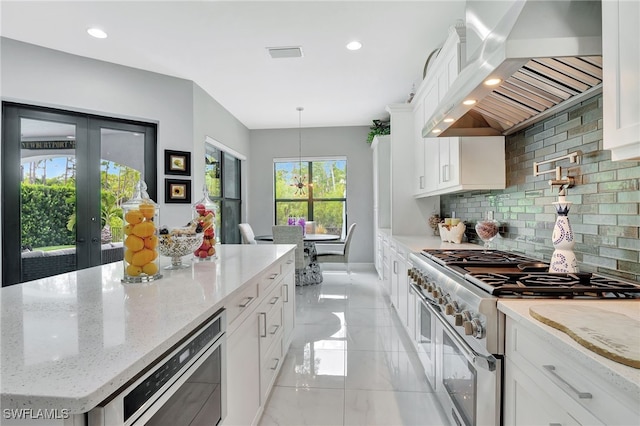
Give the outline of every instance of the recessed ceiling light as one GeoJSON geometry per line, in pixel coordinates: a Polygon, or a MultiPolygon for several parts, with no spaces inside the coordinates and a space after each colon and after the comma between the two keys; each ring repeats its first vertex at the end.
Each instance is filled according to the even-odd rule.
{"type": "Polygon", "coordinates": [[[441,130],[436,128],[432,130],[432,133],[436,134],[441,132],[441,130]]]}
{"type": "Polygon", "coordinates": [[[462,104],[467,105],[472,105],[476,103],[476,100],[472,99],[468,99],[462,102],[464,103],[462,104]]]}
{"type": "Polygon", "coordinates": [[[346,48],[353,51],[358,50],[362,47],[362,43],[361,43],[358,41],[350,41],[346,46],[346,48]]]}
{"type": "Polygon", "coordinates": [[[443,122],[448,123],[454,122],[454,119],[452,118],[445,118],[443,121],[443,122]]]}
{"type": "Polygon", "coordinates": [[[484,81],[484,84],[488,86],[494,86],[499,84],[502,80],[498,78],[491,78],[484,81]]]}
{"type": "Polygon", "coordinates": [[[107,38],[107,33],[102,30],[102,29],[97,28],[93,27],[95,28],[89,28],[87,31],[88,34],[96,38],[102,39],[107,38]]]}

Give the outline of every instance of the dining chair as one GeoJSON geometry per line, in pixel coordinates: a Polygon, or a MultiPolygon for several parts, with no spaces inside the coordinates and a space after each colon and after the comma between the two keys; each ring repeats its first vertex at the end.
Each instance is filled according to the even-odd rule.
{"type": "Polygon", "coordinates": [[[250,224],[246,223],[239,223],[238,226],[240,230],[243,244],[257,244],[253,230],[250,224]]]}
{"type": "Polygon", "coordinates": [[[305,256],[303,234],[301,226],[277,225],[272,226],[273,242],[275,244],[296,244],[297,246],[295,253],[295,279],[296,285],[301,285],[303,273],[309,262],[308,256],[305,256]]]}
{"type": "Polygon", "coordinates": [[[344,263],[347,269],[347,273],[350,274],[349,257],[350,246],[354,231],[356,227],[356,223],[352,223],[349,228],[343,244],[339,245],[337,244],[326,244],[318,245],[317,260],[318,263],[344,263]]]}

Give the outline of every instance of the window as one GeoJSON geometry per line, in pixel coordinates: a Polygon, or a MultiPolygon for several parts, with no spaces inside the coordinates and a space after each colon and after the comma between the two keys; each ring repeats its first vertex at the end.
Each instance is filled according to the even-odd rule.
{"type": "Polygon", "coordinates": [[[219,242],[229,244],[241,244],[241,239],[238,226],[241,218],[241,160],[207,143],[205,150],[205,180],[209,193],[210,198],[216,206],[216,219],[215,223],[217,236],[216,238],[219,242]]]}
{"type": "Polygon", "coordinates": [[[345,157],[336,159],[290,160],[283,161],[275,160],[274,164],[275,224],[287,224],[289,216],[303,217],[308,221],[315,221],[316,233],[327,233],[345,236],[346,228],[346,213],[347,201],[346,197],[347,179],[346,169],[347,163],[345,157]],[[303,176],[302,180],[304,187],[298,188],[295,184],[299,176],[303,176]]]}

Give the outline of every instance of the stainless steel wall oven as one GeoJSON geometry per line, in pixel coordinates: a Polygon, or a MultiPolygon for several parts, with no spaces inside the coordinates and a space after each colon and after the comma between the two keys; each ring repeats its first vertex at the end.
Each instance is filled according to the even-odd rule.
{"type": "Polygon", "coordinates": [[[220,310],[210,319],[175,346],[132,381],[111,397],[89,412],[88,417],[88,426],[177,425],[218,425],[224,418],[226,412],[225,389],[226,354],[225,341],[226,316],[224,310],[220,310]]]}

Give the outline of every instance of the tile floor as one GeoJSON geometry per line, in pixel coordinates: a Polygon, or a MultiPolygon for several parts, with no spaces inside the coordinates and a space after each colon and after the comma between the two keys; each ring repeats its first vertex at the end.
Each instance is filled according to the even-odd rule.
{"type": "Polygon", "coordinates": [[[353,265],[350,277],[338,264],[333,271],[324,265],[324,282],[317,286],[296,287],[297,314],[295,335],[260,422],[261,426],[310,425],[317,426],[350,425],[384,426],[409,425],[445,425],[447,422],[432,390],[426,380],[422,367],[413,347],[382,289],[373,265],[353,265]]]}

